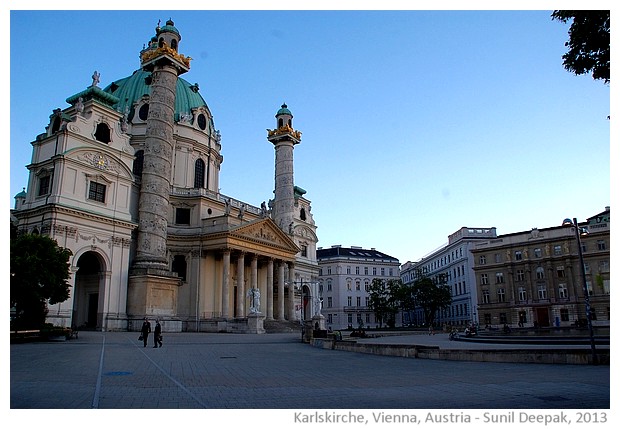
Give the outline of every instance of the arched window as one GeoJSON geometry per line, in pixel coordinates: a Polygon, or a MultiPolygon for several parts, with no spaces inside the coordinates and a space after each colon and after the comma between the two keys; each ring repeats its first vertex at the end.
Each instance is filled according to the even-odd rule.
{"type": "Polygon", "coordinates": [[[140,177],[142,176],[143,169],[144,151],[140,150],[135,153],[135,158],[133,164],[133,168],[132,170],[134,175],[140,177]]]}
{"type": "Polygon", "coordinates": [[[282,127],[283,125],[283,121],[280,117],[280,119],[278,119],[278,128],[282,127]]]}
{"type": "Polygon", "coordinates": [[[177,41],[174,39],[172,39],[171,42],[171,48],[176,51],[177,49],[177,41]]]}
{"type": "Polygon", "coordinates": [[[158,43],[158,47],[160,48],[164,46],[165,42],[163,38],[160,38],[158,43]]]}
{"type": "Polygon", "coordinates": [[[149,104],[143,104],[140,108],[138,114],[139,118],[143,121],[146,121],[148,116],[149,108],[149,104]]]}
{"type": "Polygon", "coordinates": [[[110,133],[111,135],[110,128],[104,123],[99,123],[97,126],[95,133],[95,138],[96,140],[104,143],[108,143],[112,140],[111,139],[110,133]]]}
{"type": "Polygon", "coordinates": [[[300,219],[304,221],[306,220],[306,216],[305,209],[303,208],[301,208],[300,213],[300,219]]]}
{"type": "Polygon", "coordinates": [[[197,119],[198,123],[199,126],[201,130],[205,130],[207,126],[207,122],[206,118],[204,114],[200,114],[197,119]]]}
{"type": "Polygon", "coordinates": [[[205,170],[205,164],[203,160],[202,159],[198,159],[195,163],[195,171],[194,184],[194,188],[203,188],[204,186],[205,170]]]}

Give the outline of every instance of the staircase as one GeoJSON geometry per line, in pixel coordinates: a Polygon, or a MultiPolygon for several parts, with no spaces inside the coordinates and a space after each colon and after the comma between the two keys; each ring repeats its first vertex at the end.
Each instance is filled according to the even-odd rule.
{"type": "Polygon", "coordinates": [[[266,320],[262,323],[266,333],[301,333],[301,326],[299,322],[291,321],[283,320],[285,321],[275,320],[266,320]]]}

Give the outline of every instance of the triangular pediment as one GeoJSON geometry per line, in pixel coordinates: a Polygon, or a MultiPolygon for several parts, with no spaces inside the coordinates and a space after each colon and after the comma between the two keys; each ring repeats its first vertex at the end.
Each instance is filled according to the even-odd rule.
{"type": "Polygon", "coordinates": [[[256,243],[256,242],[271,246],[274,246],[296,254],[300,250],[292,239],[291,239],[269,218],[262,218],[242,225],[229,230],[229,234],[239,238],[243,238],[256,243]]]}

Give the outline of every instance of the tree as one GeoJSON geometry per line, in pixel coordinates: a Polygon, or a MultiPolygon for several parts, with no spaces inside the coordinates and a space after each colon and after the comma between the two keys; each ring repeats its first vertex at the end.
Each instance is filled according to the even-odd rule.
{"type": "Polygon", "coordinates": [[[416,304],[423,309],[425,321],[429,326],[434,322],[437,311],[448,307],[452,301],[450,288],[443,280],[439,279],[437,283],[428,277],[421,277],[414,282],[413,287],[413,294],[416,304]]]}
{"type": "Polygon", "coordinates": [[[390,327],[394,327],[395,323],[395,316],[398,311],[398,302],[395,298],[394,293],[400,284],[400,280],[390,280],[386,281],[382,279],[374,278],[369,288],[369,306],[375,315],[375,319],[379,322],[379,326],[382,327],[384,322],[390,327]]]}
{"type": "Polygon", "coordinates": [[[572,18],[572,23],[569,29],[569,40],[564,44],[569,48],[567,53],[562,56],[565,69],[577,75],[587,74],[592,71],[592,77],[596,80],[602,79],[606,84],[610,84],[610,10],[589,11],[585,10],[568,10],[564,11],[556,10],[551,15],[552,19],[566,23],[572,18]]]}
{"type": "Polygon", "coordinates": [[[404,284],[399,281],[399,283],[393,290],[393,295],[399,307],[403,314],[407,314],[411,323],[411,313],[415,310],[416,304],[413,288],[413,284],[404,284]]]}
{"type": "Polygon", "coordinates": [[[43,326],[47,312],[47,302],[51,305],[65,301],[69,296],[69,285],[67,281],[70,276],[70,270],[69,259],[72,253],[69,249],[61,248],[52,238],[35,234],[18,234],[12,225],[10,248],[10,301],[11,307],[15,307],[14,329],[38,329],[43,326]]]}

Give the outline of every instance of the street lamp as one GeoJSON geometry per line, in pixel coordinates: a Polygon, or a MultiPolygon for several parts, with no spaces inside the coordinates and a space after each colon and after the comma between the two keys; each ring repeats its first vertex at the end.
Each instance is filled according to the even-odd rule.
{"type": "Polygon", "coordinates": [[[582,249],[581,235],[587,235],[588,231],[584,228],[580,228],[576,218],[571,219],[567,218],[562,222],[562,226],[574,227],[575,235],[577,243],[582,279],[582,284],[584,295],[587,322],[589,333],[590,342],[592,354],[592,364],[597,364],[596,350],[591,317],[591,311],[589,293],[586,281],[586,272],[582,249]]]}

